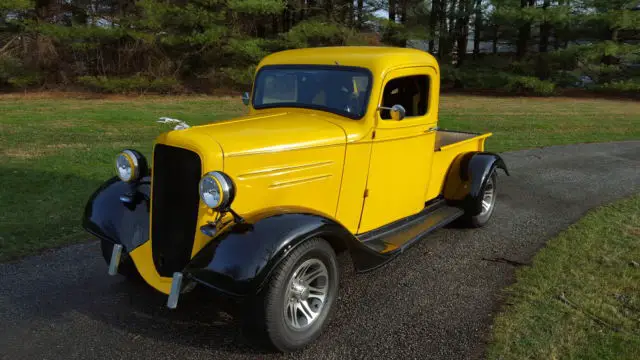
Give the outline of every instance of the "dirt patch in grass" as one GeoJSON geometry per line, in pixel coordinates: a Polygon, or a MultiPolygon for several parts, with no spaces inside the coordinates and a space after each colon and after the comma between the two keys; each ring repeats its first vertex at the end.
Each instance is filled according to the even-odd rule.
{"type": "Polygon", "coordinates": [[[63,91],[44,91],[42,92],[6,93],[0,95],[0,100],[30,100],[53,99],[62,99],[85,100],[103,99],[108,100],[131,100],[132,96],[115,94],[105,94],[90,92],[75,92],[71,91],[67,92],[63,91]]]}
{"type": "Polygon", "coordinates": [[[22,160],[39,158],[43,156],[45,152],[41,149],[37,149],[33,148],[27,149],[14,148],[12,149],[5,149],[2,154],[7,157],[22,160]]]}
{"type": "Polygon", "coordinates": [[[64,144],[66,143],[60,143],[58,144],[48,144],[43,147],[38,148],[32,147],[14,147],[6,149],[3,149],[2,154],[7,157],[22,160],[30,160],[54,155],[65,149],[78,149],[87,150],[91,147],[87,144],[79,143],[64,144]]]}
{"type": "MultiPolygon", "coordinates": [[[[640,227],[628,226],[626,231],[629,235],[637,237],[640,242],[640,227]]],[[[639,260],[640,262],[640,259],[639,260]]]]}
{"type": "Polygon", "coordinates": [[[85,149],[89,148],[89,144],[79,143],[75,143],[67,144],[63,143],[60,143],[56,144],[51,144],[47,145],[47,148],[52,149],[85,149]]]}
{"type": "Polygon", "coordinates": [[[130,102],[134,101],[149,102],[166,102],[170,103],[188,100],[217,99],[221,100],[240,99],[240,95],[230,95],[222,94],[214,96],[210,96],[205,94],[194,94],[190,95],[186,94],[173,96],[174,95],[159,95],[153,94],[149,95],[141,94],[133,94],[129,95],[86,92],[42,91],[44,92],[10,93],[6,93],[0,94],[0,100],[16,100],[20,101],[37,100],[76,100],[80,101],[85,100],[99,100],[107,102],[130,102]]]}

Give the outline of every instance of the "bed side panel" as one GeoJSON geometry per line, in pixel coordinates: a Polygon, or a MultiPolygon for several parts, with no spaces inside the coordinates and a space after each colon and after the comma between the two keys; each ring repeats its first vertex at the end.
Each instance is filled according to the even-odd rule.
{"type": "Polygon", "coordinates": [[[439,149],[434,151],[430,181],[425,194],[425,202],[433,199],[442,193],[445,178],[454,159],[460,154],[475,151],[484,151],[484,145],[486,138],[492,134],[488,133],[466,139],[462,141],[443,146],[439,149]]]}

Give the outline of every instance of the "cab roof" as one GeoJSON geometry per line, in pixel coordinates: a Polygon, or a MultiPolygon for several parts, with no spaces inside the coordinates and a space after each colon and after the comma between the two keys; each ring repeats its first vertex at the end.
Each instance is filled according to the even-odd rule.
{"type": "Polygon", "coordinates": [[[258,68],[269,65],[338,65],[360,67],[369,69],[374,74],[381,74],[393,68],[405,66],[432,66],[439,74],[439,69],[437,61],[430,53],[421,50],[408,48],[390,47],[353,46],[344,46],[340,47],[324,47],[297,49],[278,52],[267,56],[260,62],[258,68]]]}

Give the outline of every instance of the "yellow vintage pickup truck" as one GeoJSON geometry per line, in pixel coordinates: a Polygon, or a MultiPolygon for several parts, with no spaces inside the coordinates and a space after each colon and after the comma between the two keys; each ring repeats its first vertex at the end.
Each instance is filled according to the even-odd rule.
{"type": "Polygon", "coordinates": [[[437,61],[428,53],[412,49],[385,47],[329,47],[282,51],[265,57],[257,68],[252,91],[242,97],[249,110],[247,116],[190,127],[184,123],[157,137],[150,162],[136,150],[126,149],[116,156],[116,176],[104,183],[89,199],[83,218],[83,227],[101,240],[103,254],[111,275],[137,276],[168,297],[167,306],[175,309],[179,298],[196,286],[209,288],[240,305],[252,337],[281,351],[297,351],[321,335],[337,305],[339,273],[335,254],[347,250],[358,272],[379,268],[432,231],[454,221],[476,227],[485,225],[493,213],[497,194],[497,168],[508,172],[501,156],[483,151],[485,139],[491,135],[442,130],[438,128],[440,72],[437,61]]]}

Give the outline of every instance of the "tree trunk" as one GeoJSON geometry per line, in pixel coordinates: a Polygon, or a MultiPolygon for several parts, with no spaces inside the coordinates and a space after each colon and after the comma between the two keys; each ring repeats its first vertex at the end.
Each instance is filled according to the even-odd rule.
{"type": "Polygon", "coordinates": [[[261,38],[265,38],[266,36],[266,27],[265,25],[261,23],[257,23],[256,26],[256,37],[261,38]]]}
{"type": "Polygon", "coordinates": [[[401,24],[405,24],[406,23],[408,0],[400,0],[400,22],[401,24]]]}
{"type": "Polygon", "coordinates": [[[273,15],[272,18],[272,35],[275,36],[279,33],[279,16],[277,15],[273,15]]]}
{"type": "MultiPolygon", "coordinates": [[[[522,59],[527,53],[528,48],[528,44],[531,34],[531,23],[527,20],[519,29],[518,37],[517,42],[517,59],[522,59]]],[[[531,6],[535,3],[535,0],[521,0],[521,10],[531,6]]]]}
{"type": "MultiPolygon", "coordinates": [[[[457,0],[452,0],[449,9],[449,38],[453,41],[455,35],[456,27],[455,27],[457,15],[457,9],[456,9],[458,5],[457,0]]],[[[446,4],[446,0],[442,2],[444,2],[446,8],[446,4]]],[[[459,0],[462,1],[464,0],[459,0]]]]}
{"type": "Polygon", "coordinates": [[[304,21],[307,15],[308,10],[307,8],[307,4],[305,0],[299,0],[298,6],[299,10],[299,22],[304,21]]]}
{"type": "Polygon", "coordinates": [[[364,16],[364,0],[357,0],[357,26],[360,30],[363,27],[364,23],[363,14],[364,16]]]}
{"type": "Polygon", "coordinates": [[[448,45],[447,47],[448,37],[447,17],[446,8],[446,4],[445,0],[439,0],[439,7],[438,11],[439,15],[439,31],[438,52],[438,56],[439,60],[444,60],[447,55],[448,57],[448,45]]]}
{"type": "Polygon", "coordinates": [[[466,58],[466,53],[468,41],[469,25],[470,16],[469,14],[470,0],[460,0],[459,9],[459,17],[457,21],[457,53],[458,59],[456,67],[461,67],[466,58]]]}
{"type": "MultiPolygon", "coordinates": [[[[611,55],[604,55],[601,60],[603,64],[608,65],[612,65],[616,63],[616,59],[615,56],[611,55]]],[[[618,29],[614,28],[610,28],[609,31],[609,40],[614,42],[618,42],[618,29]]],[[[609,76],[604,76],[602,77],[606,78],[609,76]]]]}
{"type": "MultiPolygon", "coordinates": [[[[540,23],[540,34],[539,53],[547,53],[548,51],[549,40],[551,29],[551,24],[546,20],[540,23]]],[[[550,5],[551,0],[545,0],[542,7],[545,12],[550,5]]]]}
{"type": "Polygon", "coordinates": [[[395,22],[396,18],[396,1],[398,0],[389,0],[389,2],[388,17],[390,21],[395,22]]]}
{"type": "Polygon", "coordinates": [[[338,2],[339,4],[339,13],[338,11],[339,16],[338,18],[340,23],[345,24],[343,25],[349,26],[350,24],[350,17],[352,13],[352,9],[350,9],[351,6],[350,1],[344,0],[338,2]]]}
{"type": "Polygon", "coordinates": [[[441,0],[432,0],[432,4],[431,8],[429,24],[429,34],[430,38],[428,43],[428,47],[429,51],[433,54],[434,53],[435,41],[436,29],[438,22],[439,8],[439,4],[441,0]]]}
{"type": "Polygon", "coordinates": [[[480,52],[480,45],[482,25],[482,0],[475,0],[475,10],[474,33],[474,47],[473,52],[474,58],[478,56],[480,52]]]}
{"type": "Polygon", "coordinates": [[[317,7],[316,9],[317,4],[316,0],[306,0],[306,18],[310,18],[317,14],[317,7]]]}
{"type": "Polygon", "coordinates": [[[493,43],[492,52],[495,56],[498,52],[498,48],[499,34],[499,25],[495,25],[494,28],[493,39],[493,43]]]}
{"type": "Polygon", "coordinates": [[[283,10],[282,15],[282,21],[281,19],[282,25],[282,31],[286,33],[287,32],[288,32],[290,28],[289,23],[289,18],[290,14],[289,7],[290,6],[286,5],[283,10]]]}
{"type": "Polygon", "coordinates": [[[554,50],[558,50],[562,47],[560,32],[558,28],[555,28],[554,31],[554,50]]]}
{"type": "Polygon", "coordinates": [[[351,27],[355,24],[354,17],[354,11],[353,0],[349,0],[347,1],[346,10],[346,19],[345,24],[350,27],[351,27]]]}
{"type": "Polygon", "coordinates": [[[441,36],[441,40],[439,46],[442,50],[441,58],[446,58],[452,56],[453,43],[456,38],[456,28],[457,0],[452,0],[447,10],[447,0],[442,0],[442,11],[443,9],[442,19],[444,19],[442,29],[444,30],[441,36]]]}
{"type": "MultiPolygon", "coordinates": [[[[541,79],[546,79],[550,76],[549,72],[549,68],[547,60],[547,55],[549,42],[549,38],[551,29],[551,25],[547,20],[543,20],[540,25],[540,33],[539,52],[537,62],[537,76],[541,79]]],[[[544,0],[542,8],[545,13],[550,5],[551,0],[544,0]]]]}
{"type": "Polygon", "coordinates": [[[325,10],[325,11],[327,18],[331,19],[332,17],[332,11],[333,7],[332,0],[324,0],[325,10]]]}
{"type": "Polygon", "coordinates": [[[36,0],[34,5],[35,9],[36,16],[39,21],[48,21],[54,11],[53,7],[54,1],[50,0],[36,0]]]}

